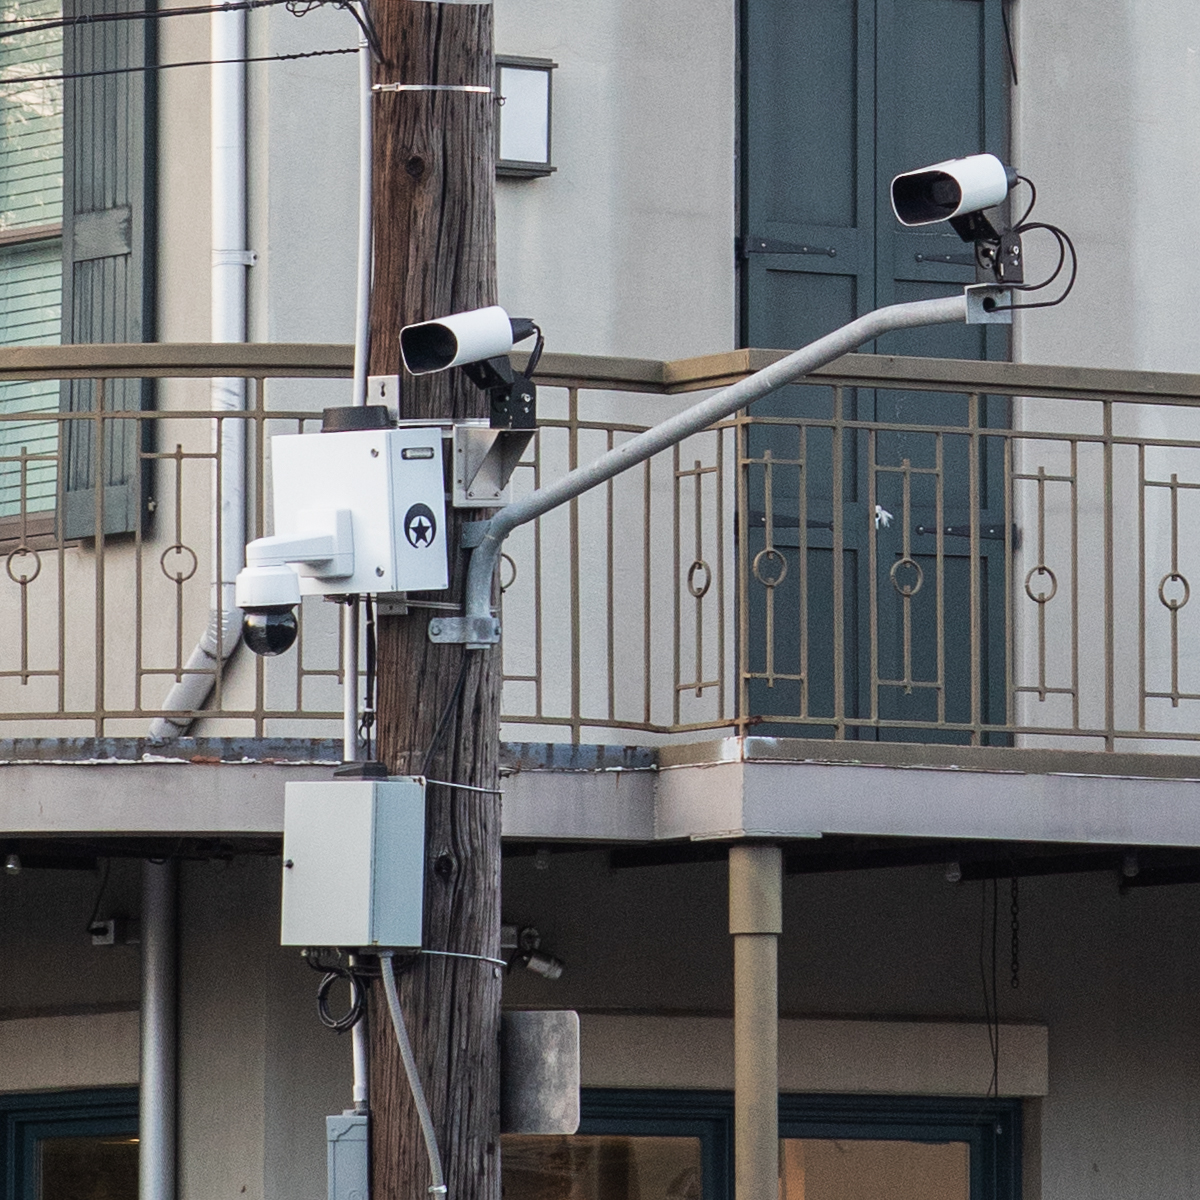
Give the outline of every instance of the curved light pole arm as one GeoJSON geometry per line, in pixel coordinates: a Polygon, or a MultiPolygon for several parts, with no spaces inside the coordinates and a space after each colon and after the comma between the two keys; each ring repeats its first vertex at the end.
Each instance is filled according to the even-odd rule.
{"type": "Polygon", "coordinates": [[[499,641],[499,624],[490,607],[492,579],[504,540],[511,531],[729,416],[746,406],[885,333],[903,329],[968,320],[965,294],[884,307],[865,315],[771,365],[715,393],[685,411],[641,433],[592,461],[503,509],[483,525],[482,536],[472,551],[468,571],[464,618],[435,617],[430,624],[431,641],[465,643],[470,649],[481,649],[499,641]]]}

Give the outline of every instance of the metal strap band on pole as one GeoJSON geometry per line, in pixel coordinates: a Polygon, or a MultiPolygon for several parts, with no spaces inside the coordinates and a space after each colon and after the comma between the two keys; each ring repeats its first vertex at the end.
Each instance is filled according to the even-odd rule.
{"type": "Polygon", "coordinates": [[[476,85],[407,84],[398,83],[372,84],[372,91],[377,92],[457,92],[481,94],[492,94],[493,88],[488,86],[476,85]]]}

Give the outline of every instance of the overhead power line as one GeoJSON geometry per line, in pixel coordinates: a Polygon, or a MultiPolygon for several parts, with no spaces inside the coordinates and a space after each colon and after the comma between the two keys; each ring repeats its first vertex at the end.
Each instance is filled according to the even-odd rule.
{"type": "Polygon", "coordinates": [[[289,3],[293,0],[231,0],[225,3],[210,5],[197,5],[156,10],[87,14],[48,21],[31,18],[0,22],[0,40],[45,31],[118,21],[135,20],[154,20],[168,17],[239,11],[289,3]]]}
{"type": "Polygon", "coordinates": [[[301,52],[220,60],[197,60],[92,71],[0,79],[0,86],[10,86],[57,82],[69,80],[163,70],[180,67],[186,67],[279,61],[288,61],[318,57],[357,54],[358,48],[339,48],[301,52]]]}
{"type": "Polygon", "coordinates": [[[169,17],[199,15],[250,10],[284,4],[294,16],[302,17],[317,8],[330,5],[350,12],[366,38],[376,59],[380,59],[378,35],[368,13],[364,19],[351,0],[228,0],[219,4],[186,6],[152,10],[147,9],[125,12],[82,14],[74,17],[45,21],[35,18],[0,22],[0,40],[54,30],[74,28],[109,22],[135,20],[157,20],[169,17]]]}

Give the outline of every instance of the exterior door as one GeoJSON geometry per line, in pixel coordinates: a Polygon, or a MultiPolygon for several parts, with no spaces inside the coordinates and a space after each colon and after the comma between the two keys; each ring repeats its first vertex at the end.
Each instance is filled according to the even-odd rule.
{"type": "MultiPolygon", "coordinates": [[[[746,439],[747,563],[767,547],[777,553],[772,569],[748,579],[745,701],[751,715],[782,717],[769,731],[792,735],[968,740],[970,733],[944,735],[904,728],[905,721],[980,724],[1003,719],[1003,453],[998,441],[893,428],[911,424],[954,430],[1005,425],[1007,408],[1001,400],[898,390],[791,388],[756,404],[746,439]],[[972,607],[971,524],[981,528],[972,607]],[[972,688],[972,613],[979,651],[972,688]]],[[[985,150],[1006,155],[1008,60],[1000,0],[743,0],[742,227],[739,250],[743,345],[794,349],[878,306],[953,293],[975,279],[971,249],[946,227],[916,231],[900,228],[890,209],[889,181],[902,170],[985,150]]],[[[862,348],[881,353],[971,359],[1005,359],[1010,351],[1005,327],[962,325],[907,331],[862,348]]]]}

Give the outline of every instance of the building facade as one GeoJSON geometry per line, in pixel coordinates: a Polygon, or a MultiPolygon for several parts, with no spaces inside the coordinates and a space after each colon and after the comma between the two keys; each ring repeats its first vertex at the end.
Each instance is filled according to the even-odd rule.
{"type": "MultiPolygon", "coordinates": [[[[496,181],[499,301],[546,330],[540,444],[513,486],[544,482],[810,339],[884,303],[952,293],[974,274],[956,237],[900,231],[886,200],[893,173],[960,153],[997,152],[1038,186],[1036,215],[1069,231],[1082,264],[1069,300],[996,327],[947,327],[881,340],[512,537],[504,565],[504,917],[566,965],[553,981],[517,965],[504,977],[507,1008],[575,1008],[582,1022],[583,1122],[577,1135],[507,1139],[505,1191],[542,1200],[732,1200],[736,1018],[762,981],[738,971],[731,932],[730,847],[778,848],[778,1065],[781,1192],[788,1200],[1181,1197],[1195,1192],[1195,881],[1200,880],[1190,510],[1198,491],[1200,348],[1190,318],[1186,261],[1199,26],[1181,2],[1036,8],[1018,0],[724,0],[699,6],[495,1],[496,53],[553,64],[552,173],[496,181]]],[[[244,183],[243,244],[221,244],[213,117],[229,77],[204,66],[136,70],[215,58],[209,15],[81,23],[1,39],[0,226],[0,622],[0,834],[10,866],[0,883],[0,1089],[7,1196],[76,1197],[89,1170],[131,1195],[140,1119],[139,1023],[148,1002],[137,929],[145,880],[176,871],[178,1195],[312,1198],[325,1194],[323,1123],[350,1103],[350,1044],[315,1020],[315,974],[278,940],[283,784],[327,777],[340,756],[340,667],[335,607],[306,600],[299,649],[267,664],[236,648],[225,546],[270,531],[269,436],[315,428],[323,406],[348,401],[354,325],[357,99],[354,56],[278,58],[357,44],[345,11],[274,6],[247,14],[244,183]],[[220,331],[228,273],[245,282],[244,348],[220,331]],[[203,717],[167,698],[203,670],[203,717]]],[[[44,0],[14,0],[4,20],[54,23],[61,10],[44,0]]],[[[1054,244],[1037,230],[1026,235],[1030,278],[1054,268],[1054,244]]]]}

